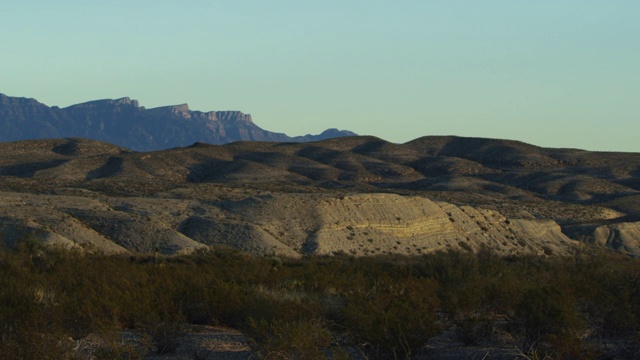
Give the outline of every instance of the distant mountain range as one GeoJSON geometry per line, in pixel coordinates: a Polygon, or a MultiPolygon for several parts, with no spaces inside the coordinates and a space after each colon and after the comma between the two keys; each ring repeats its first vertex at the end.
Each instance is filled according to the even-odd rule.
{"type": "Polygon", "coordinates": [[[146,109],[140,106],[138,101],[128,98],[97,100],[61,108],[56,106],[50,107],[34,99],[13,97],[0,94],[0,141],[2,142],[37,139],[79,137],[103,141],[136,151],[151,151],[186,146],[199,142],[219,145],[237,141],[305,142],[357,135],[349,131],[330,129],[318,135],[310,135],[291,137],[285,134],[264,130],[252,122],[251,115],[236,111],[219,111],[203,112],[190,110],[187,104],[146,109]]]}

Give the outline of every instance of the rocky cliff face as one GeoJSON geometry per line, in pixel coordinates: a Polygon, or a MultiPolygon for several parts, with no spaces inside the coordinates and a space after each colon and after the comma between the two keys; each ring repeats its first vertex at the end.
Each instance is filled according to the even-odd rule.
{"type": "Polygon", "coordinates": [[[33,99],[10,97],[0,93],[0,126],[4,130],[0,134],[0,141],[9,141],[69,137],[79,137],[108,142],[126,148],[137,151],[150,151],[191,145],[196,142],[215,144],[223,144],[236,141],[304,142],[336,137],[356,135],[347,131],[329,130],[320,135],[309,135],[292,138],[285,134],[267,131],[254,124],[250,115],[237,111],[226,111],[204,112],[190,110],[187,104],[147,109],[140,106],[138,102],[127,97],[113,100],[98,100],[75,105],[65,108],[49,107],[33,99]]]}

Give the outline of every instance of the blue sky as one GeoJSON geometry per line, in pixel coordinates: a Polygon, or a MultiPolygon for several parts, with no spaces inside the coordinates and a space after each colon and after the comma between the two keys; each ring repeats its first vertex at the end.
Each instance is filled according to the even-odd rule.
{"type": "Polygon", "coordinates": [[[0,13],[0,30],[3,34],[0,76],[0,94],[35,98],[48,105],[66,106],[88,100],[129,96],[148,108],[187,102],[193,110],[239,110],[252,114],[256,124],[268,130],[297,135],[317,132],[332,127],[373,135],[398,143],[425,135],[454,135],[515,139],[542,146],[640,152],[640,2],[616,0],[517,1],[513,0],[419,1],[295,1],[281,0],[189,1],[110,1],[94,2],[74,0],[44,1],[23,0],[4,4],[0,13]]]}

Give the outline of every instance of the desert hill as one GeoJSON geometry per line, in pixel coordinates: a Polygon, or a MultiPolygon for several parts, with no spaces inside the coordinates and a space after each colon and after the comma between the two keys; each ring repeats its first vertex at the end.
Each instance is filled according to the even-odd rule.
{"type": "Polygon", "coordinates": [[[222,145],[196,143],[191,146],[151,152],[136,152],[103,142],[78,138],[38,140],[0,143],[0,223],[5,240],[12,243],[29,231],[49,242],[113,252],[150,252],[157,248],[166,253],[186,252],[208,245],[226,245],[256,253],[289,255],[346,253],[361,256],[393,253],[414,255],[448,249],[475,251],[487,246],[502,254],[570,254],[583,244],[606,247],[636,256],[640,255],[640,154],[593,152],[571,149],[548,149],[513,141],[454,137],[423,137],[404,144],[393,144],[377,138],[360,136],[305,143],[269,142],[238,142],[222,145]]]}
{"type": "Polygon", "coordinates": [[[140,106],[138,101],[128,98],[97,100],[74,105],[64,108],[46,106],[34,99],[11,97],[0,94],[0,127],[4,130],[0,135],[0,141],[10,141],[75,137],[87,138],[107,142],[138,151],[147,151],[186,146],[198,141],[213,144],[222,144],[240,140],[251,141],[305,142],[330,138],[356,135],[352,132],[329,129],[318,135],[310,135],[291,137],[284,134],[264,130],[253,123],[251,115],[236,111],[213,111],[209,112],[193,111],[185,104],[147,109],[140,106]]]}

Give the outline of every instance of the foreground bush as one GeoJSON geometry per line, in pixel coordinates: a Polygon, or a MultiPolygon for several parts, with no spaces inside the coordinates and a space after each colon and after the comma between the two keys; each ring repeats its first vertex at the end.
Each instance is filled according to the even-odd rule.
{"type": "MultiPolygon", "coordinates": [[[[113,334],[125,328],[145,332],[150,343],[147,351],[170,353],[180,346],[181,338],[189,324],[224,325],[240,329],[253,338],[260,353],[271,358],[345,358],[344,348],[359,352],[371,359],[409,359],[420,353],[430,338],[455,325],[461,340],[473,345],[490,340],[497,327],[507,331],[526,349],[557,358],[598,358],[608,351],[597,346],[597,341],[613,337],[637,345],[640,328],[640,261],[608,253],[583,255],[579,258],[502,258],[492,254],[440,253],[411,258],[396,257],[356,258],[345,256],[274,260],[222,249],[214,249],[187,256],[169,257],[161,261],[151,256],[126,257],[93,255],[52,249],[24,247],[0,251],[0,353],[3,359],[74,359],[73,341],[94,334],[113,334]]],[[[113,346],[100,349],[100,357],[107,358],[125,350],[113,346]]],[[[630,358],[640,354],[640,349],[628,346],[620,356],[630,358]]]]}
{"type": "Polygon", "coordinates": [[[439,333],[439,326],[437,322],[436,312],[438,308],[437,289],[437,283],[428,279],[420,279],[408,278],[403,283],[384,275],[377,281],[375,286],[369,289],[360,289],[347,297],[349,302],[343,312],[343,325],[348,332],[371,358],[388,359],[408,359],[420,351],[426,344],[428,339],[439,333]]]}
{"type": "Polygon", "coordinates": [[[291,321],[274,320],[273,322],[257,321],[250,317],[248,324],[247,333],[254,338],[259,345],[262,356],[266,359],[283,359],[281,360],[307,359],[311,360],[318,359],[324,359],[333,354],[332,358],[347,358],[339,349],[331,349],[332,334],[330,330],[318,319],[291,321]]]}

